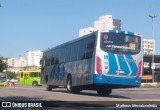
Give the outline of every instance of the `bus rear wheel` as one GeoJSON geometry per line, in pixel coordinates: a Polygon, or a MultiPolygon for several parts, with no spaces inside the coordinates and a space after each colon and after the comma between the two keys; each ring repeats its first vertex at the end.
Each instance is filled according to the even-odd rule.
{"type": "Polygon", "coordinates": [[[67,79],[67,86],[66,84],[67,91],[68,93],[72,93],[72,78],[69,76],[67,79]]]}
{"type": "Polygon", "coordinates": [[[34,86],[38,86],[38,82],[36,81],[35,81],[31,84],[34,86]]]}
{"type": "Polygon", "coordinates": [[[70,75],[67,79],[67,86],[66,84],[67,92],[70,93],[79,93],[81,91],[79,87],[73,87],[72,84],[72,79],[70,75]]]}

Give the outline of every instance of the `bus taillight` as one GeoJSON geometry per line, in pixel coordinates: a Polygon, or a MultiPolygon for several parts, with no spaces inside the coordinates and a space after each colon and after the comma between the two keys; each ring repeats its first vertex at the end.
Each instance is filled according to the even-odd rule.
{"type": "Polygon", "coordinates": [[[142,72],[142,61],[140,61],[138,65],[138,69],[136,77],[140,77],[140,76],[142,72]]]}
{"type": "Polygon", "coordinates": [[[101,60],[97,55],[96,60],[96,66],[97,72],[98,74],[102,74],[102,69],[101,60]]]}

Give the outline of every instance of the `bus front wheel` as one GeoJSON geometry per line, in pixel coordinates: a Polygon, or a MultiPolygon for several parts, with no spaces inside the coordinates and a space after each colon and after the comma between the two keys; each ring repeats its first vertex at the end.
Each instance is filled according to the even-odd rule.
{"type": "Polygon", "coordinates": [[[78,87],[73,87],[72,84],[72,77],[70,75],[67,79],[67,86],[66,84],[67,92],[70,93],[78,93],[82,90],[78,87]]]}

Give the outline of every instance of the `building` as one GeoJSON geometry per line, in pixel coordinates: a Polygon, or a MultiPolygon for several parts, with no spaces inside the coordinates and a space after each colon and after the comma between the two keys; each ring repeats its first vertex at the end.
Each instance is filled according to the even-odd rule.
{"type": "Polygon", "coordinates": [[[16,68],[30,66],[38,66],[39,68],[40,64],[40,60],[42,57],[43,52],[39,50],[35,51],[33,50],[29,50],[31,51],[27,51],[27,53],[25,57],[21,57],[21,56],[17,58],[12,58],[8,59],[8,61],[7,62],[9,67],[15,67],[16,68]]]}
{"type": "Polygon", "coordinates": [[[146,55],[151,55],[155,54],[155,40],[149,39],[143,39],[143,54],[146,55]]]}
{"type": "Polygon", "coordinates": [[[87,34],[91,33],[95,31],[94,27],[87,27],[89,28],[84,28],[79,30],[79,36],[83,36],[87,34]]]}
{"type": "Polygon", "coordinates": [[[43,52],[40,50],[35,51],[33,50],[29,50],[31,51],[27,51],[27,66],[41,66],[40,63],[40,59],[42,58],[43,52]]]}
{"type": "Polygon", "coordinates": [[[100,19],[94,22],[94,27],[96,31],[99,30],[108,30],[112,29],[121,30],[121,20],[115,19],[113,19],[112,15],[104,15],[106,16],[102,16],[98,18],[100,19]]]}
{"type": "Polygon", "coordinates": [[[8,59],[7,63],[9,67],[14,67],[14,62],[15,58],[11,58],[9,59],[8,59]]]}
{"type": "Polygon", "coordinates": [[[26,57],[21,57],[21,56],[17,58],[12,58],[8,59],[8,61],[7,62],[9,67],[23,67],[27,66],[27,64],[26,57]]]}
{"type": "MultiPolygon", "coordinates": [[[[145,82],[152,82],[152,73],[153,75],[151,66],[152,64],[152,55],[144,55],[143,58],[144,65],[143,72],[142,81],[145,82]]],[[[154,62],[155,66],[154,73],[154,81],[156,82],[160,82],[160,55],[154,55],[154,62]]]]}
{"type": "Polygon", "coordinates": [[[98,30],[108,30],[112,29],[121,30],[121,20],[117,19],[113,19],[112,16],[112,15],[104,15],[106,16],[102,16],[98,18],[100,19],[94,22],[94,27],[92,27],[84,28],[79,30],[79,36],[83,36],[87,34],[91,33],[98,30]]]}
{"type": "Polygon", "coordinates": [[[27,64],[26,57],[23,57],[21,56],[17,58],[12,58],[8,59],[7,64],[8,62],[8,67],[7,71],[9,71],[17,73],[23,68],[27,66],[27,64]]]}
{"type": "Polygon", "coordinates": [[[27,64],[26,57],[18,57],[20,58],[15,58],[14,61],[14,67],[23,67],[27,66],[27,64]]]}

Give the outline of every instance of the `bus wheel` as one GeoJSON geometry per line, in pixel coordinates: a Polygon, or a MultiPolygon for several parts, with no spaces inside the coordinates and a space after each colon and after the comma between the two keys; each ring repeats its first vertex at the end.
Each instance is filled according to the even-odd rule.
{"type": "Polygon", "coordinates": [[[101,88],[97,89],[97,91],[98,95],[103,96],[108,96],[112,93],[112,89],[111,88],[105,89],[107,88],[101,88]]]}
{"type": "Polygon", "coordinates": [[[72,79],[70,75],[67,79],[67,83],[66,88],[67,86],[67,92],[70,93],[80,93],[81,89],[78,87],[73,87],[72,84],[72,79]]]}
{"type": "Polygon", "coordinates": [[[52,86],[48,85],[47,84],[46,90],[48,91],[52,91],[52,86]]]}
{"type": "Polygon", "coordinates": [[[34,86],[38,86],[38,82],[36,81],[35,81],[31,84],[34,86]]]}
{"type": "Polygon", "coordinates": [[[67,79],[67,86],[66,84],[67,91],[68,93],[72,93],[72,78],[69,76],[67,79]]]}

